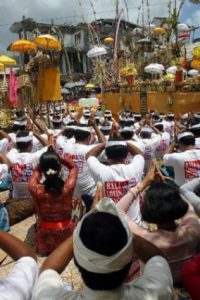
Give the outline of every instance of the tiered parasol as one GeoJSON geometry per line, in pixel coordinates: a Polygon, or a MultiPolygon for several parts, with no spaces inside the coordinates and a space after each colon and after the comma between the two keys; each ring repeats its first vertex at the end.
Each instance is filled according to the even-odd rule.
{"type": "Polygon", "coordinates": [[[61,51],[61,44],[54,36],[47,34],[43,34],[45,35],[40,35],[36,37],[34,41],[36,45],[40,48],[47,50],[61,51]]]}
{"type": "Polygon", "coordinates": [[[34,52],[38,49],[37,48],[36,44],[28,40],[24,39],[19,39],[21,40],[18,40],[11,44],[11,51],[16,52],[24,53],[29,52],[34,52]]]}

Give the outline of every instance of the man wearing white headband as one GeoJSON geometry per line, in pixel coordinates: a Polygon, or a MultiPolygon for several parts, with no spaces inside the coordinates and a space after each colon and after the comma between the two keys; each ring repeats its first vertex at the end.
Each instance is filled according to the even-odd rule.
{"type": "MultiPolygon", "coordinates": [[[[74,193],[74,196],[77,200],[82,198],[88,210],[92,203],[93,197],[95,193],[96,188],[95,183],[88,169],[85,157],[86,153],[90,150],[96,146],[90,144],[91,138],[91,127],[78,126],[73,129],[74,131],[75,143],[67,143],[64,141],[60,142],[60,137],[56,143],[56,147],[57,151],[60,155],[64,157],[69,155],[74,162],[78,169],[78,177],[74,193]]],[[[98,138],[98,142],[103,142],[105,139],[95,122],[94,119],[91,124],[98,138]]]]}
{"type": "Polygon", "coordinates": [[[144,152],[145,166],[144,170],[145,174],[149,169],[153,158],[154,159],[155,157],[155,153],[156,149],[159,145],[161,140],[161,136],[159,131],[155,128],[149,125],[144,125],[146,126],[141,126],[139,130],[140,134],[139,135],[140,140],[143,144],[145,149],[144,152]]]}
{"type": "MultiPolygon", "coordinates": [[[[130,188],[134,186],[139,182],[140,182],[143,174],[144,164],[144,160],[143,153],[137,147],[130,143],[126,143],[126,141],[117,139],[109,141],[105,144],[98,145],[93,149],[88,152],[86,156],[89,170],[95,182],[102,182],[105,192],[106,196],[113,199],[113,201],[118,202],[124,194],[126,194],[130,188]],[[108,160],[108,165],[105,165],[99,161],[97,157],[101,154],[104,149],[108,160]],[[129,151],[132,156],[134,156],[132,160],[129,164],[125,164],[129,151]]],[[[139,223],[141,219],[140,213],[139,200],[139,196],[136,201],[135,200],[128,210],[128,214],[135,222],[139,223]]]]}
{"type": "Polygon", "coordinates": [[[195,138],[192,132],[186,131],[178,134],[177,138],[178,142],[178,145],[181,152],[173,153],[176,145],[176,141],[172,142],[171,144],[166,151],[166,153],[163,158],[163,161],[166,166],[169,166],[174,168],[175,178],[175,183],[179,186],[180,186],[189,181],[200,176],[200,151],[196,149],[195,148],[195,138]]]}
{"type": "MultiPolygon", "coordinates": [[[[8,212],[10,221],[10,225],[14,224],[29,216],[33,211],[33,205],[32,201],[31,196],[28,190],[28,181],[33,172],[33,169],[38,165],[41,154],[48,149],[45,147],[40,150],[33,153],[32,150],[33,133],[26,130],[17,133],[16,138],[16,148],[12,149],[8,152],[7,157],[10,161],[11,165],[11,172],[13,187],[12,198],[6,205],[8,212]]],[[[48,143],[38,135],[39,134],[34,133],[44,146],[48,143]]]]}
{"type": "Polygon", "coordinates": [[[160,250],[147,241],[138,237],[133,237],[125,220],[118,212],[115,205],[111,199],[107,198],[103,198],[79,223],[75,230],[73,238],[66,241],[46,260],[42,266],[36,292],[36,300],[68,300],[82,299],[85,300],[100,300],[104,299],[117,300],[140,300],[144,299],[155,300],[168,300],[172,299],[172,279],[168,264],[164,258],[160,250]],[[81,274],[83,281],[83,288],[81,292],[74,291],[68,292],[64,291],[64,286],[58,273],[62,272],[70,260],[73,252],[76,264],[81,274]],[[123,283],[128,274],[134,251],[145,264],[144,273],[140,278],[128,283],[123,283]]]}

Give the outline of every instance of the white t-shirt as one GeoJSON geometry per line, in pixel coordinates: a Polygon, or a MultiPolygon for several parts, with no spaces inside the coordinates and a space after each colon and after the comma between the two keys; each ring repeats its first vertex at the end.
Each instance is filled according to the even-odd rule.
{"type": "Polygon", "coordinates": [[[34,299],[35,287],[37,281],[39,270],[36,262],[33,258],[29,257],[23,257],[16,262],[12,271],[9,273],[7,277],[3,278],[0,279],[0,299],[3,300],[29,300],[34,299]]]}
{"type": "Polygon", "coordinates": [[[8,166],[5,164],[1,164],[0,162],[0,181],[1,181],[7,178],[8,174],[8,166]]]}
{"type": "Polygon", "coordinates": [[[43,272],[40,276],[38,282],[36,293],[36,300],[100,300],[104,299],[115,300],[169,300],[173,299],[173,286],[171,273],[167,262],[164,258],[159,256],[155,256],[148,261],[145,266],[143,275],[129,283],[125,283],[121,285],[118,289],[114,290],[102,291],[92,290],[85,286],[83,286],[83,291],[75,291],[67,292],[61,278],[58,273],[50,269],[43,272]]]}
{"type": "Polygon", "coordinates": [[[200,151],[200,137],[196,138],[195,139],[195,149],[199,149],[200,151]]]}
{"type": "Polygon", "coordinates": [[[156,158],[155,157],[155,153],[156,149],[157,148],[159,144],[161,139],[161,135],[158,134],[149,139],[141,139],[141,142],[144,144],[145,148],[144,156],[145,160],[145,173],[149,170],[151,163],[152,159],[156,158]]]}
{"type": "Polygon", "coordinates": [[[163,123],[163,127],[164,131],[168,132],[171,136],[174,136],[174,130],[175,122],[173,121],[169,121],[163,120],[162,123],[163,123]]]}
{"type": "Polygon", "coordinates": [[[74,162],[78,169],[78,177],[74,193],[75,197],[79,197],[79,198],[83,195],[89,195],[93,196],[95,195],[96,187],[95,183],[88,169],[87,163],[85,157],[86,153],[96,146],[97,145],[87,145],[76,143],[65,143],[62,141],[64,140],[59,138],[56,143],[56,148],[59,155],[64,156],[64,157],[69,155],[70,157],[74,162]]]}
{"type": "Polygon", "coordinates": [[[47,147],[44,147],[44,148],[40,150],[33,153],[26,153],[28,152],[21,153],[16,149],[15,148],[10,151],[7,155],[8,158],[12,164],[11,172],[13,185],[13,198],[20,199],[31,198],[31,196],[28,190],[28,181],[33,172],[33,169],[38,165],[40,156],[45,152],[47,151],[47,147]]]}
{"type": "MultiPolygon", "coordinates": [[[[107,166],[99,162],[97,158],[92,156],[88,158],[87,162],[88,164],[89,170],[93,178],[96,183],[100,181],[103,185],[105,193],[105,196],[110,198],[114,201],[117,202],[127,193],[130,188],[135,186],[139,182],[141,181],[143,173],[144,165],[144,160],[143,156],[139,155],[135,155],[131,162],[128,164],[116,164],[107,166]]],[[[128,211],[128,216],[132,219],[137,223],[141,221],[140,208],[139,198],[137,198],[130,207],[128,211]]]]}
{"type": "Polygon", "coordinates": [[[200,151],[195,149],[191,149],[193,150],[189,150],[182,152],[179,153],[165,154],[163,158],[163,161],[166,166],[170,166],[174,168],[175,176],[175,183],[179,186],[180,186],[194,178],[196,178],[200,177],[200,151]]]}
{"type": "Polygon", "coordinates": [[[168,147],[170,143],[170,134],[168,132],[165,132],[161,133],[161,139],[159,144],[155,151],[155,157],[158,159],[162,159],[164,155],[166,150],[168,147]]]}
{"type": "Polygon", "coordinates": [[[4,138],[0,140],[0,152],[6,154],[8,150],[8,148],[9,142],[7,138],[4,138]]]}

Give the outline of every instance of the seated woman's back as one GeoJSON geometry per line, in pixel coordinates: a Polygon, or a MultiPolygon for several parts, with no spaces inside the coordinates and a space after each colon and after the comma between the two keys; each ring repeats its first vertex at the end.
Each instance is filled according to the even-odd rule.
{"type": "Polygon", "coordinates": [[[131,228],[134,233],[141,236],[154,244],[163,251],[170,265],[173,277],[174,284],[180,284],[180,270],[186,261],[193,257],[198,251],[200,244],[200,225],[197,217],[191,205],[190,205],[182,199],[177,189],[165,183],[154,183],[147,191],[145,195],[144,202],[141,207],[141,211],[143,220],[149,223],[157,224],[157,229],[150,231],[139,226],[133,223],[130,223],[131,228]]]}

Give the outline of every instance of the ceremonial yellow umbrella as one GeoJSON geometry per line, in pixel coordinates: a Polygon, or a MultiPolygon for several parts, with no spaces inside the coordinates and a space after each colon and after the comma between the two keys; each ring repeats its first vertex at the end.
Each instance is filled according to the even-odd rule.
{"type": "Polygon", "coordinates": [[[85,85],[86,90],[87,89],[91,89],[95,87],[95,85],[91,83],[89,83],[85,85]]]}
{"type": "Polygon", "coordinates": [[[4,71],[5,69],[5,65],[1,63],[0,64],[0,71],[4,71]]]}
{"type": "Polygon", "coordinates": [[[191,65],[192,68],[196,69],[200,69],[200,60],[196,59],[194,60],[192,60],[191,65]]]}
{"type": "Polygon", "coordinates": [[[23,53],[28,52],[34,52],[38,49],[37,48],[36,44],[30,41],[25,39],[20,39],[22,40],[18,40],[12,43],[11,47],[11,51],[23,53]]]}
{"type": "Polygon", "coordinates": [[[16,60],[13,59],[9,57],[4,55],[0,55],[0,62],[1,64],[14,66],[18,64],[17,63],[16,60]]]}
{"type": "Polygon", "coordinates": [[[104,42],[110,44],[114,43],[114,38],[110,37],[106,37],[105,39],[104,37],[104,42]]]}
{"type": "Polygon", "coordinates": [[[40,35],[36,37],[34,41],[37,46],[43,49],[47,50],[51,50],[60,51],[61,49],[61,44],[54,36],[47,34],[43,34],[45,35],[40,35]]]}
{"type": "Polygon", "coordinates": [[[134,76],[138,76],[136,75],[138,74],[136,69],[134,66],[135,65],[129,65],[129,66],[122,68],[120,71],[121,76],[126,77],[130,75],[134,76]]]}
{"type": "Polygon", "coordinates": [[[195,57],[200,57],[200,46],[198,46],[194,48],[192,52],[192,55],[195,57]]]}
{"type": "Polygon", "coordinates": [[[166,33],[166,30],[165,29],[160,27],[157,27],[154,29],[154,33],[158,35],[162,35],[166,33]]]}

